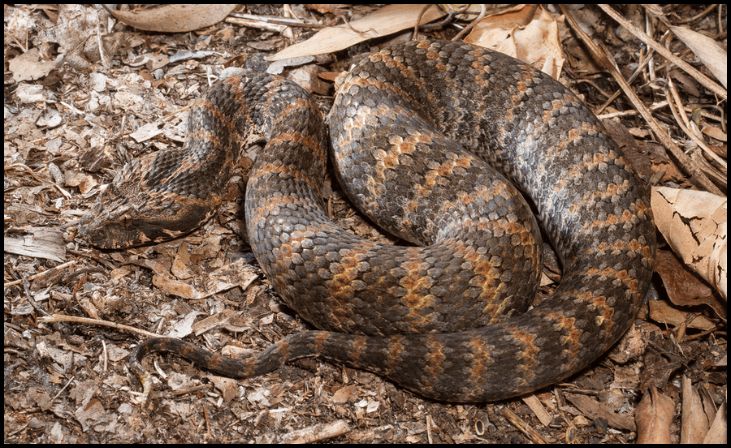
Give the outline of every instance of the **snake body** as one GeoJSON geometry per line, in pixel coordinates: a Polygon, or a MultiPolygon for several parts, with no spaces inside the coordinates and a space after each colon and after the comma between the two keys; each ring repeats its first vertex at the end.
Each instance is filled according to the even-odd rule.
{"type": "Polygon", "coordinates": [[[96,246],[117,248],[172,238],[199,225],[213,212],[239,152],[236,135],[253,128],[264,134],[268,145],[258,154],[248,180],[245,207],[248,238],[259,264],[284,302],[319,330],[296,333],[276,342],[263,352],[233,360],[176,339],[158,338],[141,343],[132,362],[152,351],[171,351],[222,375],[244,378],[264,374],[297,357],[317,356],[374,372],[422,396],[450,402],[483,402],[518,396],[555,383],[581,370],[610,348],[630,327],[650,282],[655,244],[648,192],[591,111],[563,86],[546,75],[506,55],[462,43],[423,40],[394,46],[371,54],[354,66],[342,81],[329,116],[334,166],[347,197],[375,223],[414,246],[386,245],[362,239],[336,226],[327,216],[320,194],[328,158],[325,130],[315,102],[300,87],[274,76],[252,73],[219,81],[191,112],[188,143],[183,149],[158,152],[128,163],[100,200],[100,208],[81,230],[96,246]],[[562,262],[563,277],[554,294],[526,311],[537,288],[541,262],[541,234],[530,206],[562,262]]]}

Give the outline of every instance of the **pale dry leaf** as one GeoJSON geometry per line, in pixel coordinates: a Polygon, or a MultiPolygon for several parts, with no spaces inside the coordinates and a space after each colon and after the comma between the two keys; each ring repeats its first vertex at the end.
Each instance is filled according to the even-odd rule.
{"type": "Polygon", "coordinates": [[[706,444],[727,444],[727,421],[726,404],[724,401],[717,411],[714,419],[709,430],[704,438],[703,443],[706,444]]]}
{"type": "Polygon", "coordinates": [[[40,58],[40,52],[38,48],[32,48],[26,52],[17,56],[9,61],[8,67],[13,79],[16,83],[23,81],[40,79],[44,77],[54,69],[61,60],[59,57],[56,61],[42,61],[40,58]]]}
{"type": "Polygon", "coordinates": [[[228,403],[234,398],[238,396],[238,383],[236,379],[229,378],[210,374],[205,376],[213,383],[214,387],[220,391],[224,402],[228,403]]]}
{"type": "MultiPolygon", "coordinates": [[[[419,15],[426,5],[422,4],[394,4],[385,6],[366,16],[342,25],[322,29],[309,39],[286,48],[266,59],[273,61],[302,56],[324,54],[343,50],[363,41],[392,34],[405,29],[414,27],[419,15]]],[[[420,24],[428,23],[446,15],[434,4],[422,16],[420,24]]]]}
{"type": "Polygon", "coordinates": [[[210,26],[223,20],[236,8],[236,4],[170,4],[129,11],[122,11],[114,10],[110,11],[113,16],[124,23],[140,30],[163,32],[185,32],[192,31],[210,26]]]}
{"type": "Polygon", "coordinates": [[[233,310],[229,309],[224,309],[223,311],[207,317],[197,322],[193,325],[192,329],[196,336],[197,336],[213,329],[226,325],[232,317],[235,317],[237,313],[233,310]]]}
{"type": "Polygon", "coordinates": [[[690,379],[684,376],[682,378],[682,397],[681,420],[681,431],[680,444],[697,444],[701,443],[709,428],[709,423],[703,409],[700,397],[697,390],[693,387],[690,379]]]}
{"type": "Polygon", "coordinates": [[[174,323],[172,329],[166,333],[166,336],[176,338],[183,338],[189,335],[193,332],[193,325],[197,316],[202,313],[198,311],[192,311],[187,314],[181,319],[174,323]]]}
{"type": "Polygon", "coordinates": [[[562,20],[562,16],[557,18],[540,6],[530,5],[523,5],[498,13],[487,16],[480,20],[465,39],[466,42],[501,52],[517,58],[541,70],[556,79],[560,77],[561,70],[565,59],[558,33],[558,21],[562,20]]]}
{"type": "Polygon", "coordinates": [[[673,420],[675,409],[675,405],[672,398],[660,393],[653,385],[649,392],[645,394],[635,410],[635,420],[637,427],[637,444],[666,444],[671,442],[671,427],[673,420]]]}
{"type": "Polygon", "coordinates": [[[705,35],[682,26],[670,26],[671,31],[687,46],[693,51],[693,52],[724,87],[727,87],[727,51],[713,39],[705,35]]]}
{"type": "Polygon", "coordinates": [[[727,291],[727,198],[706,192],[665,187],[652,187],[651,204],[655,222],[657,227],[673,250],[689,267],[704,279],[726,299],[727,291]]]}

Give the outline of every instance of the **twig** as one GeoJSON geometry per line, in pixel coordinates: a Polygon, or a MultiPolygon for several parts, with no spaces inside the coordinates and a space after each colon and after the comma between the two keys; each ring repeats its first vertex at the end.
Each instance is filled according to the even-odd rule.
{"type": "Polygon", "coordinates": [[[39,279],[44,279],[56,273],[57,272],[73,266],[77,262],[76,260],[72,260],[51,268],[39,273],[34,274],[25,278],[7,282],[4,285],[4,287],[9,287],[17,285],[22,283],[26,279],[29,281],[33,281],[39,279]]]}
{"type": "Polygon", "coordinates": [[[546,444],[547,442],[541,435],[540,433],[533,428],[516,414],[508,408],[504,408],[501,413],[510,423],[520,431],[534,443],[539,444],[546,444]]]}
{"type": "Polygon", "coordinates": [[[286,25],[278,24],[256,20],[247,19],[236,17],[227,17],[225,20],[226,23],[230,23],[235,25],[264,30],[273,32],[282,33],[289,27],[286,25]]]}
{"type": "MultiPolygon", "coordinates": [[[[645,67],[649,66],[653,58],[653,50],[649,49],[648,53],[641,61],[637,68],[628,79],[627,82],[631,85],[637,78],[641,74],[645,67]]],[[[622,91],[617,89],[613,94],[609,96],[607,100],[594,112],[597,114],[599,114],[607,107],[617,98],[621,95],[622,91]]]]}
{"type": "Polygon", "coordinates": [[[43,323],[59,323],[63,322],[102,326],[112,328],[129,333],[136,334],[148,337],[160,337],[161,335],[126,325],[104,320],[58,314],[52,314],[52,315],[40,317],[38,320],[43,323]]]}
{"type": "Polygon", "coordinates": [[[727,100],[727,91],[721,86],[680,58],[676,56],[669,50],[636,27],[622,16],[610,6],[605,4],[597,5],[608,15],[627,30],[634,36],[663,56],[675,64],[694,78],[705,87],[723,99],[727,100]]]}
{"type": "Polygon", "coordinates": [[[48,315],[48,312],[41,308],[35,300],[32,295],[30,291],[30,287],[29,282],[27,278],[23,278],[22,280],[26,297],[28,301],[31,305],[39,314],[48,315]]]}
{"type": "MultiPolygon", "coordinates": [[[[627,116],[631,116],[639,114],[639,112],[635,110],[626,110],[622,111],[615,112],[602,114],[597,114],[597,117],[602,120],[617,117],[627,116]]],[[[649,107],[651,111],[655,111],[668,106],[668,101],[661,101],[654,104],[649,107]]]]}
{"type": "Polygon", "coordinates": [[[727,163],[712,151],[698,135],[697,133],[693,132],[690,122],[685,114],[682,102],[677,91],[677,89],[669,74],[667,78],[668,86],[666,93],[671,111],[678,125],[684,133],[700,147],[705,153],[722,167],[725,169],[727,167],[727,163]]]}
{"type": "Polygon", "coordinates": [[[236,13],[229,16],[239,19],[255,21],[277,25],[281,25],[293,27],[312,28],[324,28],[327,26],[322,24],[305,22],[300,19],[288,18],[272,16],[266,16],[241,13],[236,13]]]}
{"type": "Polygon", "coordinates": [[[714,10],[714,9],[718,7],[718,5],[716,4],[712,4],[699,13],[694,16],[685,19],[681,19],[678,23],[682,24],[686,24],[697,21],[698,20],[704,17],[714,10]]]}
{"type": "Polygon", "coordinates": [[[452,39],[452,41],[458,41],[478,23],[481,19],[485,17],[487,9],[485,4],[480,4],[480,12],[478,16],[473,20],[463,29],[455,36],[452,39]]]}
{"type": "Polygon", "coordinates": [[[298,444],[311,443],[340,436],[350,431],[350,427],[346,420],[337,420],[333,422],[313,425],[299,430],[296,430],[282,436],[279,442],[284,443],[298,444]]]}
{"type": "Polygon", "coordinates": [[[417,40],[418,36],[419,25],[421,21],[423,16],[426,12],[427,10],[433,6],[435,6],[432,4],[427,4],[420,11],[415,23],[412,38],[412,40],[417,40]]]}
{"type": "Polygon", "coordinates": [[[569,25],[584,44],[597,63],[610,73],[634,106],[646,121],[657,138],[670,153],[680,164],[680,168],[685,170],[692,182],[710,192],[721,195],[723,194],[717,186],[711,181],[697,164],[679,147],[675,143],[665,129],[658,124],[651,112],[645,105],[624,78],[611,55],[596,43],[579,27],[570,11],[561,6],[562,13],[566,16],[569,25]]]}

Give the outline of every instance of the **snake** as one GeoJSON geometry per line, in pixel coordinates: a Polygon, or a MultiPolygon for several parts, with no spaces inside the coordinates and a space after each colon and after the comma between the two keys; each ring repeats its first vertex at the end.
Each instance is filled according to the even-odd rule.
{"type": "Polygon", "coordinates": [[[338,80],[336,98],[325,121],[313,97],[297,85],[278,76],[244,70],[217,82],[191,108],[187,143],[131,160],[119,171],[80,227],[80,235],[97,248],[120,249],[172,239],[190,232],[211,217],[222,200],[222,192],[241,156],[245,140],[255,137],[265,141],[250,170],[245,193],[246,235],[257,262],[281,300],[314,328],[285,336],[264,350],[233,359],[176,338],[152,338],[140,343],[129,361],[136,365],[150,352],[172,352],[215,374],[244,379],[272,372],[296,358],[315,357],[374,373],[422,397],[443,402],[476,403],[502,400],[534,392],[580,372],[610,349],[632,325],[650,284],[656,243],[648,190],[594,114],[577,96],[553,78],[508,55],[462,42],[422,40],[392,45],[366,55],[338,80]],[[340,227],[329,217],[322,196],[329,159],[347,199],[374,224],[398,239],[397,244],[370,241],[340,227]],[[562,278],[552,294],[537,300],[545,236],[561,262],[562,278]]]}

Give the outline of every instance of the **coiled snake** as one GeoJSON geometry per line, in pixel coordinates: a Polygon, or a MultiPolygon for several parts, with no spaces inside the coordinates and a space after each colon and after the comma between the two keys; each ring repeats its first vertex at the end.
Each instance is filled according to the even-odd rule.
{"type": "Polygon", "coordinates": [[[251,249],[276,291],[287,304],[319,330],[292,334],[261,352],[239,360],[229,359],[172,338],[146,340],[133,357],[135,362],[150,351],[172,351],[222,375],[245,378],[273,371],[286,362],[303,356],[318,356],[376,373],[422,396],[452,402],[480,402],[509,398],[555,383],[586,367],[615,343],[631,325],[650,282],[655,241],[647,191],[590,110],[557,81],[509,56],[461,43],[418,40],[370,54],[351,69],[342,82],[329,117],[334,165],[342,187],[353,204],[377,224],[414,246],[385,245],[360,238],[336,226],[324,211],[320,190],[327,167],[327,146],[320,114],[311,98],[299,87],[278,77],[252,73],[219,81],[191,112],[188,141],[185,148],[161,151],[128,163],[101,197],[99,209],[84,221],[81,232],[96,247],[119,248],[169,239],[193,229],[207,219],[221,201],[220,194],[239,153],[238,135],[254,128],[268,139],[251,170],[246,192],[246,225],[251,249]],[[541,264],[541,233],[523,192],[529,199],[544,230],[563,264],[563,278],[553,295],[527,311],[537,287],[541,264]]]}

